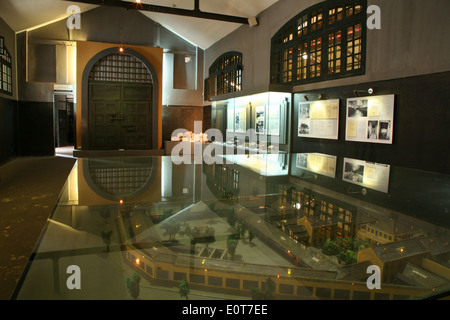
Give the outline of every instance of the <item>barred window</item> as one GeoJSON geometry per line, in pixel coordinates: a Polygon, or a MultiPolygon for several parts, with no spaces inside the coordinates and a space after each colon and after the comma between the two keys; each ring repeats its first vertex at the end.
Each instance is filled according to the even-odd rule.
{"type": "Polygon", "coordinates": [[[0,92],[5,93],[12,96],[12,63],[11,56],[9,52],[6,47],[5,42],[3,37],[0,37],[0,92]]]}
{"type": "Polygon", "coordinates": [[[295,85],[344,77],[360,75],[365,73],[365,51],[366,31],[365,27],[367,0],[328,0],[303,11],[283,26],[272,38],[271,53],[271,84],[290,84],[295,85]]]}

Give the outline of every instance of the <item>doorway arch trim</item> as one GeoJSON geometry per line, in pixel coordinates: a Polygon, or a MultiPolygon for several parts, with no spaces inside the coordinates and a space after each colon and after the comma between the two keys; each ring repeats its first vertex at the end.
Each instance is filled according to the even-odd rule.
{"type": "MultiPolygon", "coordinates": [[[[92,69],[97,62],[108,55],[114,54],[119,52],[120,47],[112,47],[101,51],[91,58],[84,68],[82,76],[82,88],[81,97],[82,101],[81,110],[81,128],[82,132],[81,136],[82,150],[88,150],[91,148],[89,140],[89,82],[89,76],[92,69]]],[[[152,117],[152,122],[151,124],[152,128],[151,149],[158,149],[158,131],[159,95],[159,83],[157,73],[153,66],[146,57],[134,50],[129,48],[124,48],[123,53],[133,56],[141,61],[146,66],[150,73],[153,81],[152,104],[152,109],[151,113],[152,117]]]]}

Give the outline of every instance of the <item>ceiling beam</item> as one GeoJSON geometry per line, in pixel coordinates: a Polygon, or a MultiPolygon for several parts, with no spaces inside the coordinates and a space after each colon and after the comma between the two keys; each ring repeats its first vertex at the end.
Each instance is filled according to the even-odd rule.
{"type": "Polygon", "coordinates": [[[75,2],[94,5],[102,5],[118,7],[135,10],[151,12],[184,16],[205,19],[228,22],[242,24],[249,24],[248,18],[242,17],[232,16],[213,13],[203,12],[200,9],[200,0],[195,0],[194,6],[194,10],[182,9],[178,8],[147,4],[127,1],[115,0],[62,0],[64,1],[75,2]]]}

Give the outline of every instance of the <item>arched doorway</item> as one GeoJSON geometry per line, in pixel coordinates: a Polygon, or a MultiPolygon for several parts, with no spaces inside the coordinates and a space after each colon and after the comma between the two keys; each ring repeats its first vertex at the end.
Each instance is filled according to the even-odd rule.
{"type": "Polygon", "coordinates": [[[146,58],[129,48],[120,53],[119,48],[111,48],[101,52],[91,59],[83,72],[82,113],[82,139],[83,149],[96,150],[148,150],[157,148],[158,104],[158,83],[155,71],[146,58]]]}

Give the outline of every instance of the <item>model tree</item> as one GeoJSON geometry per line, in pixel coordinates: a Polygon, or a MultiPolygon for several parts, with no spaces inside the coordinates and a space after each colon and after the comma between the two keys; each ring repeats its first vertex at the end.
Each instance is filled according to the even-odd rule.
{"type": "Polygon", "coordinates": [[[104,229],[101,233],[102,239],[106,246],[106,252],[109,252],[110,250],[111,238],[113,230],[105,231],[104,229]]]}
{"type": "Polygon", "coordinates": [[[140,287],[139,285],[141,278],[140,276],[136,271],[131,278],[127,278],[126,280],[126,284],[129,292],[131,296],[133,299],[137,299],[139,295],[140,291],[140,287]]]}
{"type": "Polygon", "coordinates": [[[248,236],[249,244],[252,245],[253,245],[252,241],[254,238],[255,237],[253,232],[252,229],[249,229],[248,232],[248,236]]]}
{"type": "Polygon", "coordinates": [[[227,241],[227,249],[231,260],[233,260],[235,255],[236,250],[238,243],[238,235],[229,235],[227,241]]]}
{"type": "Polygon", "coordinates": [[[184,296],[188,301],[188,295],[190,291],[189,286],[189,285],[186,279],[184,279],[180,281],[179,287],[179,291],[180,295],[183,299],[184,296]]]}
{"type": "Polygon", "coordinates": [[[102,207],[101,211],[100,212],[101,217],[104,219],[105,224],[109,223],[108,222],[107,219],[109,218],[111,214],[108,208],[106,207],[102,207]]]}
{"type": "Polygon", "coordinates": [[[164,228],[166,232],[165,233],[169,235],[169,239],[170,241],[174,241],[177,233],[179,233],[181,226],[180,222],[176,221],[169,221],[169,222],[163,225],[162,228],[164,228]]]}
{"type": "Polygon", "coordinates": [[[272,300],[276,299],[274,295],[276,286],[274,281],[273,281],[270,277],[266,279],[266,287],[264,291],[261,291],[259,288],[255,287],[251,289],[252,299],[255,300],[272,300]]]}
{"type": "Polygon", "coordinates": [[[237,216],[235,212],[234,206],[231,206],[228,211],[227,220],[228,224],[232,227],[234,227],[237,221],[237,216]]]}

